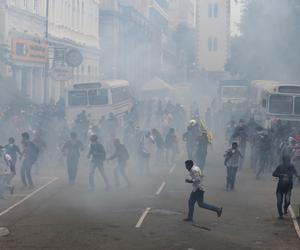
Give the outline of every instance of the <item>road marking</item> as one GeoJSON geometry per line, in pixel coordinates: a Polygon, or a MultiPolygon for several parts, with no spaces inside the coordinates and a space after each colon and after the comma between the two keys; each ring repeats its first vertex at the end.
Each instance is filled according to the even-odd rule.
{"type": "Polygon", "coordinates": [[[169,173],[173,173],[173,172],[175,169],[176,165],[172,165],[174,166],[170,169],[169,173]]]}
{"type": "Polygon", "coordinates": [[[289,206],[289,210],[294,226],[297,234],[300,239],[300,228],[298,223],[297,218],[292,207],[293,206],[289,206]]]}
{"type": "Polygon", "coordinates": [[[189,250],[193,250],[195,249],[189,248],[187,249],[189,250]]]}
{"type": "Polygon", "coordinates": [[[54,178],[50,181],[41,187],[31,193],[22,199],[18,202],[13,205],[0,213],[0,217],[6,214],[24,202],[29,199],[36,194],[47,187],[48,186],[60,178],[54,177],[56,178],[54,178]]]}
{"type": "Polygon", "coordinates": [[[140,228],[142,224],[145,219],[151,208],[148,207],[148,209],[147,207],[138,221],[135,227],[138,228],[140,228]]]}
{"type": "Polygon", "coordinates": [[[164,188],[166,184],[165,180],[161,185],[156,193],[156,195],[159,195],[164,188]]]}

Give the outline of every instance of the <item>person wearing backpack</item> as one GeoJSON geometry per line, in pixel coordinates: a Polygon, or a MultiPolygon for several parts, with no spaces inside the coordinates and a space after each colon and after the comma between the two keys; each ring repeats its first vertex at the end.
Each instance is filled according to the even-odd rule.
{"type": "Polygon", "coordinates": [[[106,158],[106,153],[104,147],[101,143],[98,142],[98,136],[96,135],[92,135],[90,139],[91,143],[88,155],[88,158],[92,157],[90,164],[89,181],[90,189],[93,190],[94,188],[94,179],[95,171],[98,167],[98,169],[104,181],[106,186],[106,190],[109,190],[110,188],[109,182],[104,169],[104,162],[106,158]]]}
{"type": "Polygon", "coordinates": [[[22,133],[22,140],[23,152],[22,154],[23,160],[21,168],[21,179],[23,184],[23,188],[27,188],[28,185],[29,189],[33,189],[34,188],[33,179],[32,181],[31,171],[33,164],[37,161],[39,153],[39,150],[37,146],[31,141],[30,142],[30,138],[29,133],[26,132],[22,133]]]}
{"type": "Polygon", "coordinates": [[[114,174],[116,182],[116,186],[118,187],[120,186],[119,175],[120,174],[121,174],[127,184],[128,189],[130,186],[131,188],[131,183],[128,178],[125,171],[127,163],[130,157],[130,156],[126,147],[124,146],[126,145],[121,144],[120,139],[115,139],[114,142],[115,150],[114,154],[110,157],[109,156],[108,161],[116,159],[117,161],[117,166],[114,171],[114,174]]]}
{"type": "Polygon", "coordinates": [[[288,208],[290,204],[291,197],[293,186],[293,177],[294,175],[300,179],[300,177],[297,172],[295,168],[291,163],[291,161],[290,156],[286,155],[285,154],[282,158],[282,164],[277,167],[273,173],[273,177],[274,177],[278,178],[278,182],[276,192],[277,202],[277,206],[279,217],[279,219],[283,219],[283,215],[286,215],[288,212],[288,208]],[[282,211],[282,208],[284,208],[284,211],[282,211]]]}
{"type": "Polygon", "coordinates": [[[225,156],[224,154],[225,159],[224,163],[227,169],[227,178],[226,189],[229,190],[233,190],[235,185],[236,176],[240,161],[241,158],[243,158],[243,156],[239,150],[238,147],[238,145],[235,141],[234,143],[233,141],[232,146],[229,150],[226,151],[225,156]]]}

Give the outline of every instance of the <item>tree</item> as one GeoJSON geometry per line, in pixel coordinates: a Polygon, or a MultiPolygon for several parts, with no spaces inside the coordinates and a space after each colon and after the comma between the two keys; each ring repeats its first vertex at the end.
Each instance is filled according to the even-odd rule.
{"type": "Polygon", "coordinates": [[[255,79],[294,80],[300,79],[300,25],[300,1],[296,0],[248,0],[246,4],[240,27],[241,32],[241,36],[237,37],[232,40],[231,57],[226,65],[226,69],[235,74],[239,74],[242,78],[255,79]]]}

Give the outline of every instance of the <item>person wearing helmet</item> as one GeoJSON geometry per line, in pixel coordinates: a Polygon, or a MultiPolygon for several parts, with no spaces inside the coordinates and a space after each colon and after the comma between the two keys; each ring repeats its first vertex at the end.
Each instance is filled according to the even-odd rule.
{"type": "Polygon", "coordinates": [[[68,171],[69,183],[70,185],[74,185],[76,179],[78,166],[80,155],[80,151],[83,151],[84,149],[83,143],[79,140],[77,138],[77,134],[73,132],[71,134],[71,139],[69,140],[63,145],[62,150],[63,155],[65,155],[67,159],[67,167],[68,171]]]}
{"type": "Polygon", "coordinates": [[[289,155],[284,155],[282,158],[282,163],[277,167],[273,173],[273,177],[274,177],[278,178],[278,182],[276,192],[277,202],[277,206],[279,217],[279,219],[283,219],[283,215],[286,215],[288,212],[288,208],[290,204],[291,197],[293,186],[293,176],[297,176],[300,181],[300,177],[295,168],[291,163],[291,159],[289,155]],[[281,209],[284,208],[284,210],[281,209]]]}
{"type": "Polygon", "coordinates": [[[98,142],[98,136],[96,135],[92,135],[90,139],[91,144],[90,147],[89,152],[87,156],[89,158],[91,157],[90,167],[89,176],[89,181],[90,189],[93,190],[94,188],[94,180],[95,170],[98,169],[104,181],[106,186],[106,190],[109,190],[110,188],[109,182],[104,169],[104,162],[106,158],[106,153],[103,145],[98,142]]]}

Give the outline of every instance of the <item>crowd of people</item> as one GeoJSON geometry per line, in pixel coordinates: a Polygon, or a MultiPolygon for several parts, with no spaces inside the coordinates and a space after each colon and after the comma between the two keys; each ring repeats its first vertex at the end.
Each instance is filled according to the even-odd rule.
{"type": "MultiPolygon", "coordinates": [[[[12,181],[17,172],[17,163],[20,158],[20,176],[24,189],[34,189],[34,183],[31,172],[35,165],[36,175],[47,163],[49,159],[57,165],[66,165],[66,172],[70,186],[76,183],[78,168],[83,159],[89,160],[89,176],[88,181],[91,191],[95,186],[95,171],[99,170],[107,190],[111,189],[112,183],[106,173],[106,165],[113,165],[115,184],[118,188],[121,184],[120,180],[121,176],[128,188],[132,186],[132,181],[126,170],[128,165],[136,166],[139,175],[149,175],[154,167],[161,168],[174,165],[180,157],[187,157],[186,167],[193,179],[186,182],[194,184],[199,188],[192,193],[189,205],[190,211],[188,221],[192,218],[193,210],[196,200],[202,207],[215,211],[220,217],[222,209],[204,203],[204,192],[201,186],[209,146],[212,142],[212,134],[205,124],[211,124],[211,117],[206,115],[206,123],[201,119],[199,109],[194,107],[189,111],[182,105],[166,101],[152,99],[147,101],[137,101],[130,112],[120,119],[112,113],[98,121],[91,121],[85,111],[81,112],[71,124],[66,121],[63,101],[50,105],[33,106],[17,111],[10,108],[1,113],[0,124],[8,128],[6,133],[1,135],[1,140],[10,136],[6,145],[0,146],[0,163],[1,167],[0,184],[0,198],[4,198],[5,192],[14,193],[14,187],[12,181]],[[20,137],[20,147],[15,142],[20,137]],[[87,152],[86,157],[82,157],[83,152],[87,152]]],[[[281,219],[289,206],[294,175],[299,177],[297,172],[300,166],[300,133],[290,124],[278,120],[269,129],[263,128],[252,118],[247,122],[241,118],[238,123],[233,120],[228,123],[225,130],[225,137],[230,147],[224,154],[224,164],[227,170],[226,185],[226,190],[234,190],[238,170],[250,167],[258,180],[264,173],[273,172],[273,176],[280,178],[277,190],[278,212],[281,219]],[[244,160],[249,159],[249,163],[244,160]]]]}

